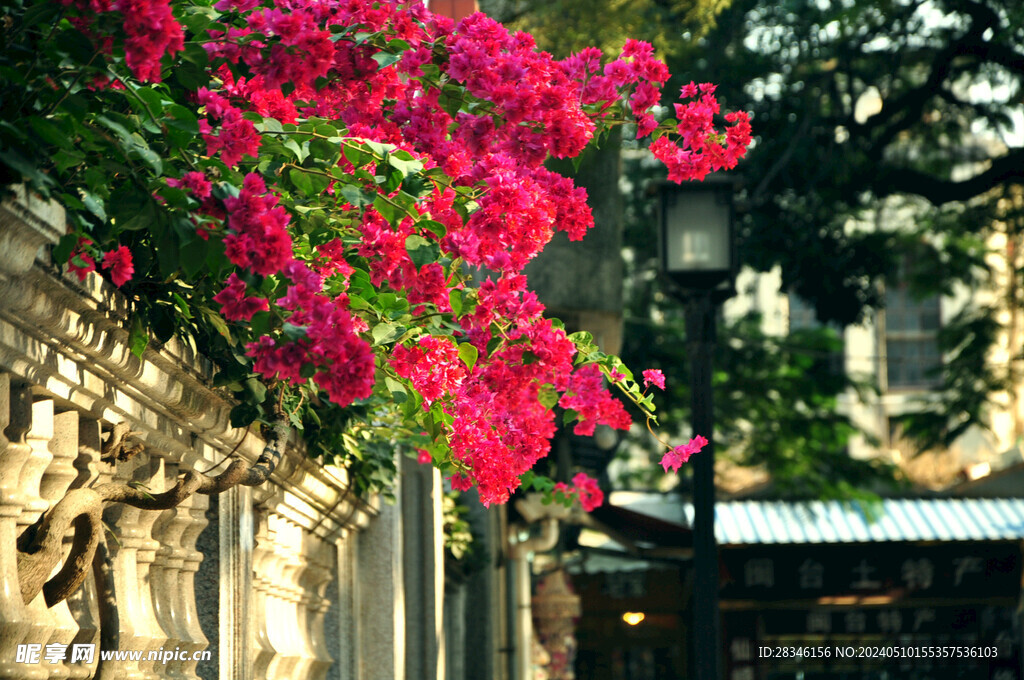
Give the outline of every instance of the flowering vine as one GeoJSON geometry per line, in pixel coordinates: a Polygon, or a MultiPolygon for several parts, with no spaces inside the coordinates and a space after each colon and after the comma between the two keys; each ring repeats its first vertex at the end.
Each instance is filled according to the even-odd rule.
{"type": "MultiPolygon", "coordinates": [[[[283,414],[305,434],[312,454],[348,464],[361,489],[386,488],[394,441],[406,442],[449,474],[454,488],[477,487],[484,503],[504,502],[549,450],[559,406],[577,434],[593,434],[596,424],[628,429],[631,416],[607,388],[611,384],[653,423],[653,402],[618,359],[601,353],[588,333],[567,333],[528,289],[522,271],[558,230],[580,240],[594,224],[583,188],[542,166],[547,157],[573,158],[613,126],[632,121],[677,182],[735,166],[750,142],[750,126],[743,112],[727,113],[724,131],[714,127],[719,110],[712,84],[687,85],[674,120],[657,121],[654,113],[669,72],[647,44],[629,39],[618,58],[604,64],[599,50],[590,48],[561,61],[535,49],[533,39],[476,13],[456,25],[415,3],[356,0],[114,0],[30,2],[11,24],[20,41],[1,83],[5,99],[0,166],[70,208],[71,229],[54,254],[81,278],[98,269],[125,292],[134,307],[133,349],[178,335],[218,362],[217,382],[238,397],[232,424],[268,423],[283,414]]],[[[593,479],[578,476],[562,490],[590,509],[603,498],[593,479]]],[[[666,470],[675,469],[700,446],[668,447],[666,470]]],[[[644,371],[644,386],[665,384],[659,371],[644,371]]]]}

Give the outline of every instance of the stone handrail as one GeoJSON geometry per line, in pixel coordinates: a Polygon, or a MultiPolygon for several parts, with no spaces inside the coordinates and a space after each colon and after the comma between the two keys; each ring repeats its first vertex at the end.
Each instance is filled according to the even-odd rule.
{"type": "Polygon", "coordinates": [[[219,634],[220,678],[322,678],[332,662],[324,644],[325,589],[339,568],[340,544],[375,517],[378,503],[356,499],[344,470],[310,461],[294,437],[281,457],[257,433],[230,427],[231,398],[212,387],[212,366],[188,347],[175,341],[147,349],[140,358],[130,352],[127,328],[128,304],[118,292],[93,274],[83,282],[57,273],[44,246],[56,243],[65,231],[61,207],[19,191],[0,205],[0,572],[5,588],[0,588],[0,679],[87,678],[96,676],[99,659],[57,658],[59,650],[84,644],[103,650],[179,651],[172,659],[126,658],[102,664],[103,678],[199,678],[197,653],[212,644],[199,623],[203,608],[213,607],[219,634]],[[195,596],[203,560],[216,556],[218,571],[212,575],[219,603],[195,596]],[[104,449],[129,432],[136,454],[104,461],[104,449]],[[258,482],[269,471],[269,481],[251,489],[235,487],[218,498],[192,494],[224,491],[229,477],[258,482]],[[93,577],[76,556],[97,548],[102,552],[93,577]],[[231,457],[218,478],[200,475],[231,457]],[[47,560],[34,541],[49,532],[47,560]],[[66,507],[90,507],[89,512],[54,512],[62,501],[66,507]],[[218,526],[212,549],[207,526],[212,521],[218,526]],[[100,638],[101,620],[117,629],[100,638]],[[57,566],[74,542],[79,544],[62,567],[57,566]],[[39,659],[31,663],[31,645],[38,645],[39,659]],[[105,530],[113,540],[102,545],[105,530]]]}

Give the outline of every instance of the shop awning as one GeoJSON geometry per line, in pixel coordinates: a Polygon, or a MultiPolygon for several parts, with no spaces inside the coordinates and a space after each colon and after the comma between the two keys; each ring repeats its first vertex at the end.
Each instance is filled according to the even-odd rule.
{"type": "MultiPolygon", "coordinates": [[[[835,543],[903,541],[963,541],[1024,539],[1024,499],[885,499],[873,504],[822,502],[729,501],[716,504],[716,535],[720,545],[835,543]]],[[[693,515],[692,504],[684,508],[688,522],[692,525],[693,515]]]]}

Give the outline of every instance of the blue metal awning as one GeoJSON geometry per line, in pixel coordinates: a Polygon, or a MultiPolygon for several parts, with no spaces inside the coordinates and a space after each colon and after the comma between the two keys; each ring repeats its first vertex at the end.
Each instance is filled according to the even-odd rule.
{"type": "MultiPolygon", "coordinates": [[[[850,543],[898,541],[945,541],[1024,540],[1024,499],[885,499],[869,506],[836,502],[727,501],[716,504],[716,536],[720,545],[850,543]]],[[[688,503],[684,508],[686,520],[692,527],[693,507],[688,503]]]]}
{"type": "MultiPolygon", "coordinates": [[[[1024,498],[983,499],[973,498],[890,499],[869,504],[828,501],[795,502],[751,500],[723,501],[716,504],[716,537],[720,545],[864,543],[871,542],[930,541],[1024,540],[1024,498]]],[[[610,499],[611,505],[686,527],[693,527],[694,506],[668,494],[632,492],[612,492],[610,499]]]]}

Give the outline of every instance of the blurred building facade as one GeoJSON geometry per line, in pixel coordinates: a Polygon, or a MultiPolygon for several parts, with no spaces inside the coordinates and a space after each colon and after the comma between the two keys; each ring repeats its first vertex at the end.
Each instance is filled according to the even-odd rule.
{"type": "MultiPolygon", "coordinates": [[[[924,491],[940,491],[1024,464],[1024,313],[1017,304],[1020,273],[1024,267],[1019,237],[997,232],[989,237],[986,265],[991,269],[986,284],[972,289],[959,284],[947,295],[918,296],[905,278],[885,286],[885,307],[868,314],[862,323],[842,329],[843,353],[835,358],[839,369],[876,387],[877,391],[850,391],[841,398],[840,408],[864,434],[851,441],[849,455],[859,458],[880,457],[899,466],[916,487],[924,491]],[[920,453],[916,443],[904,436],[900,417],[934,405],[944,358],[939,342],[940,331],[961,313],[991,308],[1001,328],[986,359],[1010,380],[987,408],[987,427],[971,426],[951,443],[920,453]]],[[[725,315],[736,317],[751,311],[761,314],[765,331],[781,337],[794,330],[820,326],[812,306],[781,289],[779,271],[762,274],[745,271],[736,285],[740,295],[726,303],[725,315]]],[[[862,221],[848,224],[850,230],[896,230],[914,221],[915,206],[891,200],[862,221]]],[[[952,412],[948,416],[953,421],[960,415],[952,412]]]]}

